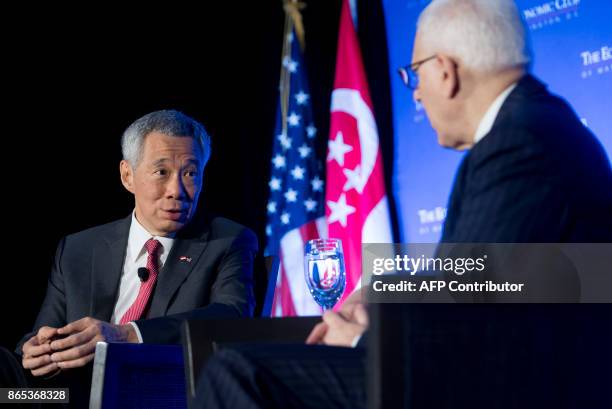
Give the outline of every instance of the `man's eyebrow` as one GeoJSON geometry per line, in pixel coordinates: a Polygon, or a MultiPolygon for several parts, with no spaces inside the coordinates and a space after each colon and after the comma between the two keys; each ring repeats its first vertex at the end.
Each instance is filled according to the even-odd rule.
{"type": "MultiPolygon", "coordinates": [[[[154,166],[162,165],[163,164],[169,161],[169,159],[167,158],[161,158],[156,160],[151,164],[154,166]]],[[[197,158],[191,158],[193,159],[188,159],[187,162],[191,164],[195,164],[195,165],[199,166],[200,162],[197,158]]]]}
{"type": "Polygon", "coordinates": [[[168,161],[168,159],[166,158],[161,158],[159,159],[158,159],[152,163],[153,166],[157,166],[162,164],[168,161]]]}

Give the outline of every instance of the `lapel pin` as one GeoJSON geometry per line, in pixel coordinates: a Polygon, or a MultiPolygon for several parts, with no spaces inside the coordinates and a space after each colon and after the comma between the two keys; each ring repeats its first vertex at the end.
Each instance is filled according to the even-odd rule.
{"type": "Polygon", "coordinates": [[[192,259],[191,257],[184,256],[180,256],[179,259],[179,261],[186,263],[191,263],[192,259]]]}

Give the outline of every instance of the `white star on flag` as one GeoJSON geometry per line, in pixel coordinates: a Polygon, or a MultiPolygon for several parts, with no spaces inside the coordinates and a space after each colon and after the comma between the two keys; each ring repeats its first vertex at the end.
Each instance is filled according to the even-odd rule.
{"type": "Polygon", "coordinates": [[[294,38],[293,33],[288,33],[286,37],[288,42],[291,43],[293,42],[294,38]]]}
{"type": "Polygon", "coordinates": [[[273,177],[272,177],[269,183],[269,186],[272,191],[275,191],[280,190],[281,186],[281,180],[277,178],[273,177]]]}
{"type": "Polygon", "coordinates": [[[315,137],[317,132],[317,128],[312,124],[311,124],[306,128],[307,134],[307,135],[309,138],[313,138],[315,137]]]}
{"type": "Polygon", "coordinates": [[[294,73],[297,71],[298,63],[290,58],[289,56],[285,56],[283,59],[282,64],[289,72],[294,73]]]}
{"type": "Polygon", "coordinates": [[[291,171],[291,173],[294,179],[298,180],[302,180],[304,175],[305,169],[300,167],[301,166],[296,165],[291,171]]]}
{"type": "Polygon", "coordinates": [[[292,126],[298,126],[301,118],[299,114],[298,116],[295,112],[291,112],[291,113],[287,119],[289,125],[292,126]]]}
{"type": "Polygon", "coordinates": [[[288,224],[290,219],[290,214],[286,212],[284,212],[281,216],[281,222],[284,224],[288,224]]]}
{"type": "Polygon", "coordinates": [[[295,202],[297,199],[297,191],[294,190],[290,188],[288,190],[284,195],[288,203],[289,202],[295,202]]]}
{"type": "Polygon", "coordinates": [[[305,206],[307,211],[309,212],[317,210],[316,209],[317,203],[318,202],[310,198],[308,198],[304,203],[305,206]]]}
{"type": "Polygon", "coordinates": [[[273,159],[272,161],[276,169],[282,168],[285,167],[286,163],[285,161],[285,157],[279,154],[277,154],[273,159]]]}
{"type": "Polygon", "coordinates": [[[278,139],[284,149],[290,149],[291,147],[292,139],[288,137],[286,133],[280,133],[282,134],[278,135],[278,139]]]}
{"type": "Polygon", "coordinates": [[[310,183],[311,183],[313,191],[322,191],[323,183],[323,182],[317,175],[312,179],[310,183]]]}
{"type": "Polygon", "coordinates": [[[312,150],[312,149],[305,144],[298,148],[298,149],[300,156],[303,159],[308,157],[312,150]]]}
{"type": "Polygon", "coordinates": [[[359,194],[363,193],[363,190],[365,185],[362,179],[361,170],[361,166],[357,165],[353,171],[347,168],[343,168],[343,172],[347,179],[343,187],[343,191],[348,191],[353,188],[356,189],[359,194]]]}
{"type": "Polygon", "coordinates": [[[302,105],[306,103],[309,97],[309,95],[300,90],[295,96],[296,101],[298,105],[302,105]]]}
{"type": "Polygon", "coordinates": [[[276,212],[276,202],[269,202],[267,206],[267,208],[268,212],[272,214],[276,212]]]}
{"type": "Polygon", "coordinates": [[[294,61],[290,60],[290,61],[287,66],[287,68],[290,73],[294,73],[297,71],[298,63],[294,61]]]}
{"type": "Polygon", "coordinates": [[[346,227],[347,223],[347,217],[356,211],[356,208],[347,204],[346,201],[346,197],[344,193],[342,193],[338,201],[339,202],[327,201],[327,205],[330,207],[331,213],[328,218],[328,224],[330,225],[334,222],[338,221],[342,226],[342,227],[346,227]]]}
{"type": "Polygon", "coordinates": [[[339,165],[342,166],[344,165],[344,155],[349,152],[353,151],[353,147],[344,143],[342,131],[339,131],[336,136],[336,140],[329,140],[328,145],[329,151],[327,161],[336,160],[339,165]]]}
{"type": "Polygon", "coordinates": [[[266,234],[267,236],[271,236],[272,232],[272,230],[271,225],[267,224],[269,225],[266,225],[266,234]]]}

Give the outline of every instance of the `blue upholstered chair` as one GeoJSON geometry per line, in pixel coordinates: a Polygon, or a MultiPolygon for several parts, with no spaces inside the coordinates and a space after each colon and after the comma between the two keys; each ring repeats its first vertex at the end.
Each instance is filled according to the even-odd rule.
{"type": "Polygon", "coordinates": [[[186,408],[186,390],[182,346],[178,345],[158,345],[99,342],[96,347],[93,371],[90,401],[90,409],[129,409],[136,408],[163,409],[186,408]]]}

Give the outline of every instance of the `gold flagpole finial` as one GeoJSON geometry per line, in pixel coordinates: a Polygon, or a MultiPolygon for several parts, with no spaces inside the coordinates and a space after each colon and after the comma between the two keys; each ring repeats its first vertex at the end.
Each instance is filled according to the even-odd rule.
{"type": "Polygon", "coordinates": [[[307,6],[298,0],[283,0],[283,6],[285,13],[285,22],[283,46],[280,81],[280,89],[281,93],[280,98],[282,133],[286,135],[287,129],[287,112],[289,104],[290,86],[291,71],[288,69],[291,58],[291,43],[290,39],[293,35],[294,29],[302,50],[304,49],[304,31],[300,9],[301,11],[307,6]]]}
{"type": "Polygon", "coordinates": [[[283,7],[287,16],[291,18],[295,31],[297,37],[301,47],[303,50],[305,45],[304,34],[304,28],[302,20],[301,10],[302,10],[306,7],[305,3],[298,0],[283,0],[283,7]]]}

